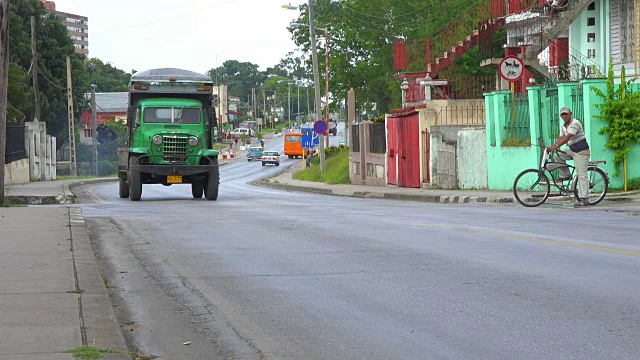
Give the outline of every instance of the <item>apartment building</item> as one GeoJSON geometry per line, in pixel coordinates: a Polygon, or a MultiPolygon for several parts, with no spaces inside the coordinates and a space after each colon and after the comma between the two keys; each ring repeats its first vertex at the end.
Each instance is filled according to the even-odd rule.
{"type": "Polygon", "coordinates": [[[45,5],[48,12],[56,14],[67,28],[69,36],[73,39],[75,48],[77,53],[88,55],[89,51],[88,46],[88,17],[78,15],[59,11],[56,10],[56,6],[54,1],[40,0],[45,5]]]}

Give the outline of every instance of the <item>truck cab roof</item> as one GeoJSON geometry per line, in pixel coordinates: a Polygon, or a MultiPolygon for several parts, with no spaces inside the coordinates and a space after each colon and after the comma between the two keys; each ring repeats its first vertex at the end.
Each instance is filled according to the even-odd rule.
{"type": "Polygon", "coordinates": [[[152,69],[135,73],[131,77],[131,82],[140,81],[166,81],[189,82],[208,82],[212,83],[212,80],[209,76],[192,71],[174,68],[161,68],[157,69],[152,69]]]}

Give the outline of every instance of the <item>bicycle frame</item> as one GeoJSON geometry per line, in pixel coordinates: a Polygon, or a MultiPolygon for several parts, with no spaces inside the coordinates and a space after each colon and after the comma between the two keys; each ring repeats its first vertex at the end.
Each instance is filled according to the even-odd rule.
{"type": "MultiPolygon", "coordinates": [[[[532,168],[523,170],[514,180],[513,191],[515,199],[522,205],[528,207],[533,207],[538,206],[544,203],[550,195],[550,190],[552,185],[559,190],[561,196],[565,196],[572,193],[577,200],[579,200],[579,182],[575,173],[575,166],[560,162],[550,161],[551,153],[545,147],[541,157],[541,160],[538,168],[532,168]],[[558,181],[552,172],[563,167],[570,171],[570,179],[558,181]],[[548,168],[554,164],[558,164],[552,169],[548,168]]],[[[592,161],[588,161],[587,170],[587,183],[589,188],[587,200],[590,205],[596,205],[604,199],[608,190],[609,178],[605,170],[599,167],[598,164],[607,162],[604,160],[596,160],[592,161]]],[[[564,153],[562,150],[556,150],[559,152],[564,153]]]]}
{"type": "Polygon", "coordinates": [[[553,182],[553,186],[557,188],[563,196],[568,194],[574,190],[575,185],[573,180],[575,176],[575,167],[571,165],[565,163],[561,163],[553,161],[549,161],[550,153],[546,148],[543,150],[543,154],[540,166],[540,170],[546,173],[553,182]],[[554,177],[553,171],[563,167],[569,169],[570,173],[569,183],[565,186],[563,182],[557,183],[555,175],[554,177]],[[558,168],[551,170],[548,167],[549,164],[558,164],[558,168]]]}

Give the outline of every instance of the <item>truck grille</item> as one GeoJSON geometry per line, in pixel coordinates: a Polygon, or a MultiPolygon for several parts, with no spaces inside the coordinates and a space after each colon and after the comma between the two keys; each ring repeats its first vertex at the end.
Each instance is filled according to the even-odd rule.
{"type": "Polygon", "coordinates": [[[187,145],[188,137],[180,136],[163,136],[164,160],[169,161],[183,161],[186,159],[187,149],[187,145]]]}

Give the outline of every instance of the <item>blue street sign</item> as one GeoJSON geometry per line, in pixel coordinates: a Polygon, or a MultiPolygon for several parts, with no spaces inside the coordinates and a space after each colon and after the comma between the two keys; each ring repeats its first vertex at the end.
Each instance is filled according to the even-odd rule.
{"type": "Polygon", "coordinates": [[[301,129],[302,135],[302,148],[307,149],[311,149],[315,147],[315,145],[319,145],[319,139],[317,134],[310,128],[303,128],[301,129]]]}
{"type": "Polygon", "coordinates": [[[320,134],[325,134],[327,130],[328,126],[327,122],[323,120],[319,120],[314,123],[314,129],[315,133],[320,134]]]}

